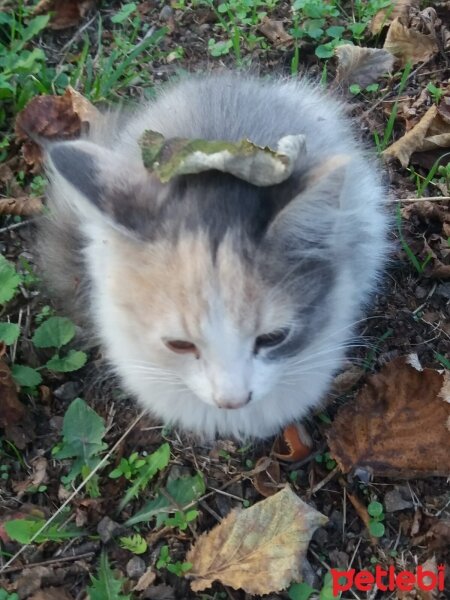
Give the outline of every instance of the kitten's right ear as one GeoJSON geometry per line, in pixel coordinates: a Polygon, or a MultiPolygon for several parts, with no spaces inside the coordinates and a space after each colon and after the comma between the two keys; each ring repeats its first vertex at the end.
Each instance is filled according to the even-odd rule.
{"type": "MultiPolygon", "coordinates": [[[[50,145],[47,149],[47,162],[51,175],[60,177],[74,188],[77,193],[90,203],[98,210],[102,211],[102,207],[101,158],[98,146],[89,142],[81,141],[75,141],[73,142],[59,142],[50,145]]],[[[112,153],[102,148],[103,160],[110,158],[107,155],[112,153]]]]}
{"type": "Polygon", "coordinates": [[[136,235],[139,223],[135,223],[135,213],[132,209],[134,204],[141,198],[149,177],[143,165],[128,162],[124,156],[91,142],[78,140],[67,142],[60,142],[49,145],[46,151],[47,165],[51,186],[53,201],[59,205],[64,204],[71,212],[77,212],[82,217],[81,222],[87,225],[108,226],[128,235],[136,235]]]}

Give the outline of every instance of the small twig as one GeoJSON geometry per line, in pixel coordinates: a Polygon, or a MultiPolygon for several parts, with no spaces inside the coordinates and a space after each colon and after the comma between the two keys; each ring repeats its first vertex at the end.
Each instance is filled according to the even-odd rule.
{"type": "MultiPolygon", "coordinates": [[[[27,565],[26,564],[27,568],[32,568],[68,562],[91,557],[96,553],[93,551],[77,555],[76,555],[53,559],[48,559],[50,560],[35,563],[31,563],[27,565]]],[[[23,570],[24,566],[22,565],[18,565],[14,566],[7,567],[3,568],[1,572],[6,574],[18,571],[23,570]]]]}
{"type": "Polygon", "coordinates": [[[142,419],[146,412],[144,409],[134,420],[123,434],[97,465],[89,474],[75,489],[72,493],[38,531],[35,532],[28,543],[22,546],[5,564],[0,570],[0,574],[4,572],[6,568],[10,567],[17,558],[22,555],[25,550],[32,544],[61,513],[70,503],[92,478],[107,462],[111,456],[136,425],[142,419]]]}
{"type": "Polygon", "coordinates": [[[97,17],[99,12],[96,12],[87,22],[80,27],[72,37],[61,49],[62,58],[60,60],[57,66],[58,69],[61,65],[65,62],[66,56],[66,52],[70,47],[80,36],[93,22],[97,17]]]}
{"type": "MultiPolygon", "coordinates": [[[[382,97],[363,113],[360,116],[358,120],[363,120],[374,110],[382,103],[387,100],[389,96],[394,93],[399,89],[401,82],[399,82],[393,89],[382,97]]],[[[405,84],[415,75],[426,65],[431,62],[431,59],[422,64],[410,73],[406,79],[405,84]]]]}
{"type": "Polygon", "coordinates": [[[13,223],[0,229],[0,234],[26,226],[34,222],[39,218],[35,217],[27,220],[26,221],[22,221],[18,223],[13,223]]]}
{"type": "Polygon", "coordinates": [[[327,483],[333,479],[336,474],[340,472],[340,470],[339,466],[336,466],[333,470],[329,472],[325,478],[323,479],[311,489],[308,492],[308,497],[311,497],[317,492],[324,487],[327,483]]]}
{"type": "Polygon", "coordinates": [[[430,196],[432,197],[409,198],[396,198],[388,200],[389,203],[418,203],[428,201],[432,202],[445,201],[450,201],[450,196],[430,196]]]}

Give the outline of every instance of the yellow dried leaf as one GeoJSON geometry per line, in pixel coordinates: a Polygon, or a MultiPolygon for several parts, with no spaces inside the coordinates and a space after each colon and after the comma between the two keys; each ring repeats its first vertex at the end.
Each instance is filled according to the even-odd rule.
{"type": "Polygon", "coordinates": [[[450,373],[420,367],[416,357],[409,357],[396,359],[384,366],[378,374],[371,376],[354,401],[341,407],[327,435],[331,453],[344,473],[358,467],[369,469],[379,476],[408,478],[415,477],[446,476],[450,475],[450,373]]]}
{"type": "Polygon", "coordinates": [[[437,53],[439,49],[435,35],[427,35],[406,26],[402,24],[399,18],[395,18],[392,22],[387,33],[384,45],[384,49],[388,51],[396,57],[404,66],[409,62],[413,64],[420,62],[425,62],[429,60],[437,53]]]}
{"type": "Polygon", "coordinates": [[[96,0],[40,0],[33,10],[34,15],[52,12],[52,17],[49,24],[49,29],[59,30],[69,28],[78,25],[81,20],[96,4],[96,0]]]}
{"type": "Polygon", "coordinates": [[[363,87],[375,82],[383,75],[391,71],[394,63],[394,56],[385,49],[369,48],[354,46],[350,44],[345,44],[335,48],[335,54],[338,60],[338,66],[336,76],[337,83],[353,84],[357,84],[363,87]]]}
{"type": "Polygon", "coordinates": [[[287,33],[284,27],[283,21],[275,20],[271,19],[265,16],[258,27],[258,30],[270,41],[277,46],[289,44],[293,41],[293,37],[287,33]]]}
{"type": "Polygon", "coordinates": [[[43,204],[40,198],[28,196],[13,198],[0,198],[0,215],[12,215],[27,216],[40,214],[43,209],[43,204]]]}
{"type": "Polygon", "coordinates": [[[420,121],[401,138],[388,147],[383,153],[383,157],[393,157],[398,159],[404,167],[408,166],[412,153],[450,147],[450,124],[445,114],[440,107],[434,105],[429,108],[420,121]]]}
{"type": "Polygon", "coordinates": [[[378,11],[373,18],[370,25],[370,30],[373,35],[380,33],[383,28],[391,23],[395,18],[400,17],[405,22],[409,14],[411,8],[419,8],[420,4],[420,0],[394,0],[390,5],[378,11]]]}
{"type": "Polygon", "coordinates": [[[192,591],[201,591],[209,587],[216,580],[235,589],[241,588],[248,593],[261,595],[285,589],[291,582],[301,580],[301,567],[311,537],[317,527],[324,525],[327,521],[326,517],[305,503],[287,486],[283,490],[245,510],[234,510],[214,529],[200,537],[185,559],[193,565],[187,576],[192,579],[191,585],[192,591]]]}

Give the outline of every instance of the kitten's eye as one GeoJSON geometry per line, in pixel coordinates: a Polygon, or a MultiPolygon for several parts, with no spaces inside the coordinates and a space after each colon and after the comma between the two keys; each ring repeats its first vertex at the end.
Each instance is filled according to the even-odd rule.
{"type": "Polygon", "coordinates": [[[179,354],[183,354],[190,353],[199,356],[199,352],[196,346],[192,343],[188,341],[178,340],[166,340],[165,343],[168,348],[174,352],[179,354]]]}
{"type": "Polygon", "coordinates": [[[254,350],[256,355],[260,349],[265,348],[269,348],[277,346],[286,340],[289,333],[289,329],[280,329],[272,332],[268,334],[264,334],[257,337],[255,341],[254,350]]]}

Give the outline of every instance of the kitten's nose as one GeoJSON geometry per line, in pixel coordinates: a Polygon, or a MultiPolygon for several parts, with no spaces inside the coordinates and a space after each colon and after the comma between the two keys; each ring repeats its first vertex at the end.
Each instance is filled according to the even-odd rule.
{"type": "Polygon", "coordinates": [[[251,391],[246,398],[235,398],[237,399],[226,397],[228,398],[220,398],[216,400],[216,404],[218,408],[227,409],[238,409],[244,407],[251,401],[252,393],[251,391]]]}

